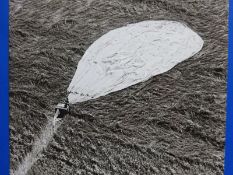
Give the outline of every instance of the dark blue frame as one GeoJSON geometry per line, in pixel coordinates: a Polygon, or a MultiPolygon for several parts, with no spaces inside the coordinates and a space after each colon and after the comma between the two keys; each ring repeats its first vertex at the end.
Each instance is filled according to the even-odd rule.
{"type": "MultiPolygon", "coordinates": [[[[10,167],[9,164],[9,99],[8,90],[9,86],[8,77],[8,18],[9,4],[8,0],[0,0],[0,175],[8,175],[10,167]]],[[[227,95],[227,108],[226,137],[225,152],[225,156],[224,175],[233,175],[233,1],[229,0],[230,5],[229,6],[229,40],[228,63],[228,72],[227,95]]]]}
{"type": "Polygon", "coordinates": [[[9,4],[8,0],[0,0],[0,173],[1,175],[5,175],[9,174],[9,123],[8,119],[9,113],[9,108],[8,81],[8,18],[9,4]]]}
{"type": "Polygon", "coordinates": [[[231,0],[229,0],[229,22],[229,26],[228,53],[228,75],[227,80],[228,78],[227,87],[227,109],[226,128],[226,134],[225,153],[225,157],[224,174],[227,175],[233,175],[233,1],[231,0]]]}

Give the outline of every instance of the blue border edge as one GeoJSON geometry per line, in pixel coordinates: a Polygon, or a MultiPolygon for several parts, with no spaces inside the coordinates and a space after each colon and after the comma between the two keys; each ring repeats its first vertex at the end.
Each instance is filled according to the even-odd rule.
{"type": "Polygon", "coordinates": [[[228,21],[229,19],[228,25],[229,29],[228,36],[228,72],[227,81],[228,79],[227,86],[227,103],[226,107],[227,111],[226,124],[226,133],[225,152],[225,157],[224,174],[227,175],[232,175],[233,173],[233,105],[232,107],[233,101],[233,6],[233,1],[231,0],[229,0],[229,16],[228,21]]]}
{"type": "Polygon", "coordinates": [[[9,9],[9,1],[7,0],[0,0],[0,174],[3,175],[8,175],[9,173],[10,168],[9,155],[9,97],[8,90],[9,86],[8,77],[8,52],[9,54],[8,47],[8,40],[9,32],[8,25],[9,13],[8,15],[9,9]]]}

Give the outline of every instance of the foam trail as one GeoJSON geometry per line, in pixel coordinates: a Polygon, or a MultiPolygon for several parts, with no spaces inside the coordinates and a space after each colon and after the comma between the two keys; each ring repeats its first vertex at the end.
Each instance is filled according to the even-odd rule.
{"type": "Polygon", "coordinates": [[[41,153],[48,145],[57,129],[61,124],[62,123],[57,123],[55,127],[53,127],[53,120],[50,119],[42,131],[40,135],[36,140],[34,143],[32,151],[29,153],[27,155],[22,162],[18,167],[16,171],[10,174],[17,175],[26,175],[36,161],[41,157],[41,153]]]}

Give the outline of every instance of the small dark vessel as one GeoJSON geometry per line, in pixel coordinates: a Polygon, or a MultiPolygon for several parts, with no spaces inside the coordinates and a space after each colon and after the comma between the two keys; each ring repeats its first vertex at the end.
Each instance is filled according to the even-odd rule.
{"type": "Polygon", "coordinates": [[[65,117],[65,115],[69,114],[70,112],[70,108],[68,98],[62,103],[58,103],[55,108],[55,113],[53,123],[54,127],[56,123],[58,121],[59,121],[65,117]]]}

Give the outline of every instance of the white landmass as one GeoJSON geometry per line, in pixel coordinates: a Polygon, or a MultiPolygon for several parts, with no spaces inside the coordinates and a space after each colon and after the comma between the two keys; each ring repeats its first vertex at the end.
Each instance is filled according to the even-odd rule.
{"type": "Polygon", "coordinates": [[[153,76],[166,72],[179,63],[189,58],[201,50],[203,46],[203,41],[200,36],[185,25],[179,22],[161,20],[159,21],[145,21],[129,25],[119,28],[113,30],[104,35],[94,42],[87,50],[78,64],[76,72],[68,88],[69,96],[68,96],[70,103],[74,104],[75,103],[97,98],[106,94],[126,88],[137,83],[147,80],[153,76]]]}

